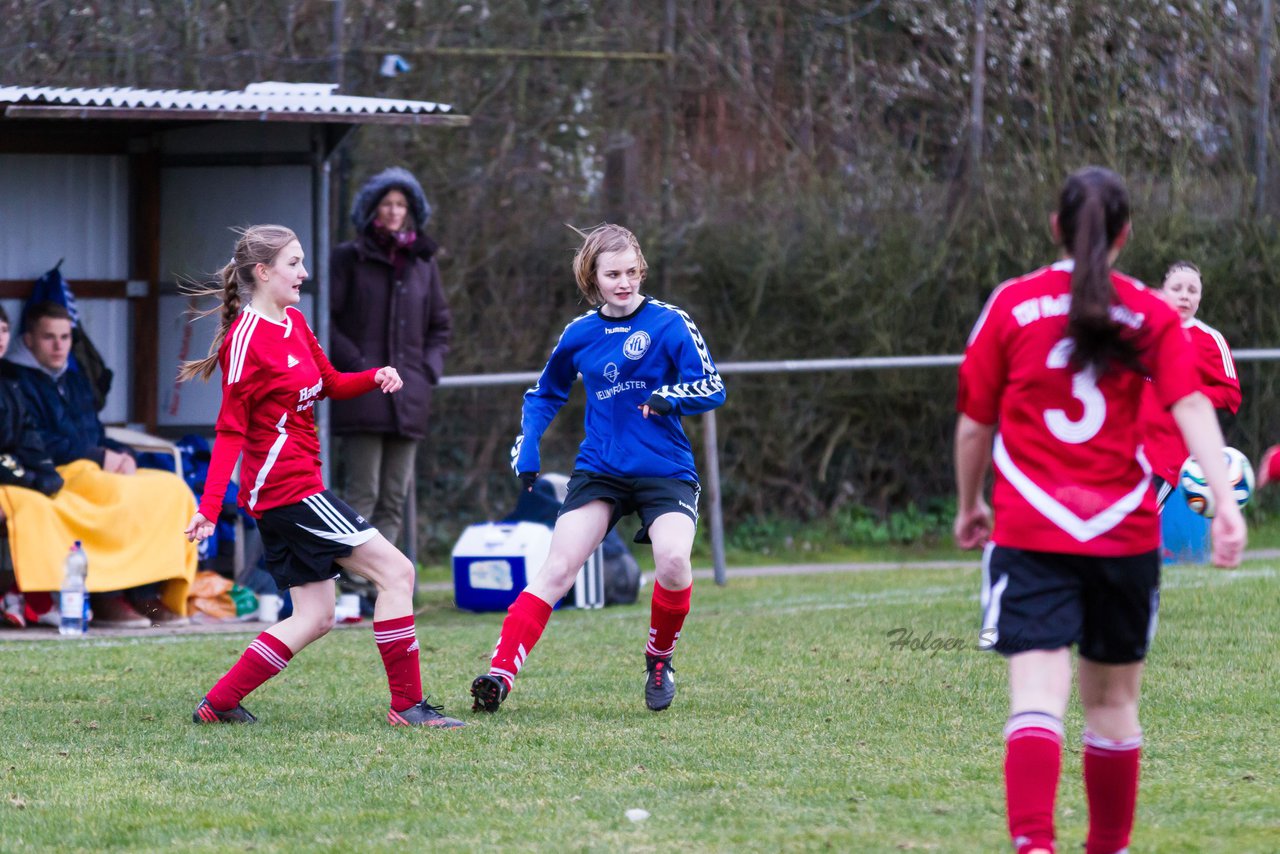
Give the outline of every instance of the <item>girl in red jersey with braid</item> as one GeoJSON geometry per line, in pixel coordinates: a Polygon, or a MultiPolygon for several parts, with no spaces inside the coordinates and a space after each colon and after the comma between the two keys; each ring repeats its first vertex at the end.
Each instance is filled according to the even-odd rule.
{"type": "Polygon", "coordinates": [[[1071,645],[1078,646],[1078,685],[1085,721],[1083,766],[1089,814],[1086,854],[1117,854],[1127,847],[1135,810],[1142,734],[1138,719],[1139,677],[1156,622],[1160,566],[1158,517],[1138,414],[1147,375],[1162,406],[1169,407],[1191,451],[1201,460],[1220,510],[1213,521],[1213,560],[1218,566],[1238,566],[1246,537],[1245,522],[1227,484],[1221,434],[1211,404],[1200,391],[1194,354],[1175,312],[1142,284],[1110,269],[1130,233],[1128,196],[1118,175],[1093,166],[1068,177],[1050,225],[1065,254],[1059,262],[1000,285],[991,296],[969,338],[959,377],[956,465],[958,499],[955,537],[963,548],[983,547],[983,645],[1007,656],[1010,678],[1010,715],[1004,730],[1007,821],[1017,854],[1054,852],[1054,806],[1062,752],[1063,718],[1072,688],[1071,645]],[[982,495],[985,474],[994,462],[993,516],[982,495]]]}
{"type": "Polygon", "coordinates": [[[334,623],[336,574],[339,566],[370,580],[377,589],[373,629],[392,695],[388,723],[452,728],[464,725],[424,700],[412,608],[413,566],[407,558],[322,484],[313,406],[318,400],[350,398],[379,388],[385,393],[397,392],[403,383],[392,366],[345,374],[334,370],[296,306],[306,274],[301,245],[291,230],[266,224],[244,231],[218,285],[193,294],[221,296],[221,324],[206,359],[183,364],[178,378],[209,377],[218,365],[223,371],[223,394],[210,466],[199,508],[184,534],[195,542],[211,536],[235,462],[242,457],[239,505],[257,519],[269,571],[281,588],[291,590],[293,614],[260,634],[197,706],[192,719],[198,723],[254,723],[256,718],[240,704],[242,698],[283,669],[298,651],[327,633],[334,623]]]}
{"type": "MultiPolygon", "coordinates": [[[[1221,333],[1196,318],[1203,291],[1200,269],[1190,261],[1178,261],[1170,266],[1157,293],[1178,313],[1182,326],[1191,341],[1201,381],[1200,389],[1215,409],[1236,413],[1242,401],[1241,389],[1230,348],[1221,333]]],[[[1152,383],[1145,385],[1141,411],[1144,439],[1144,451],[1153,468],[1158,507],[1162,509],[1169,496],[1177,490],[1179,472],[1188,455],[1188,450],[1176,423],[1167,408],[1161,406],[1152,383]]]]}

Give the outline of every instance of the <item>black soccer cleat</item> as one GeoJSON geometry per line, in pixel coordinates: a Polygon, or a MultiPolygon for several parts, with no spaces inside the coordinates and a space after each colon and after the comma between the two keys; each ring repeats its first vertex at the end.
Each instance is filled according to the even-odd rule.
{"type": "Polygon", "coordinates": [[[389,710],[387,717],[388,723],[394,726],[419,726],[443,728],[456,728],[465,726],[465,722],[443,715],[443,706],[431,706],[426,699],[403,711],[398,712],[393,709],[389,710]]]}
{"type": "Polygon", "coordinates": [[[475,679],[471,686],[470,692],[473,698],[472,712],[496,712],[508,694],[508,690],[504,681],[500,678],[491,674],[483,674],[475,679]]]}
{"type": "Polygon", "coordinates": [[[647,708],[653,711],[662,711],[670,706],[676,693],[675,672],[671,662],[671,656],[660,657],[646,654],[646,665],[645,700],[647,708]]]}
{"type": "Polygon", "coordinates": [[[193,712],[193,722],[202,724],[211,723],[252,724],[257,722],[257,718],[241,705],[226,711],[220,711],[213,708],[205,697],[193,712]]]}

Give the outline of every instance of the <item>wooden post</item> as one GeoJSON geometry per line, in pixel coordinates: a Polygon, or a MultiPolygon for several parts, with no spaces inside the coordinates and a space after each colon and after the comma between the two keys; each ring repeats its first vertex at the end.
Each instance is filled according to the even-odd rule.
{"type": "Polygon", "coordinates": [[[126,291],[129,301],[133,348],[130,370],[131,399],[129,409],[129,421],[142,424],[147,431],[154,432],[158,421],[159,354],[158,349],[159,327],[160,230],[160,161],[157,151],[149,149],[130,155],[132,238],[130,256],[130,280],[139,284],[131,284],[126,291]]]}

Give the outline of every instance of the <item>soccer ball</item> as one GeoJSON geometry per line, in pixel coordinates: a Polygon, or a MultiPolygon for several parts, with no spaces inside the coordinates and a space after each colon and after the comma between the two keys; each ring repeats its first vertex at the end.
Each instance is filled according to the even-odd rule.
{"type": "MultiPolygon", "coordinates": [[[[1199,515],[1212,518],[1216,512],[1215,502],[1207,481],[1200,466],[1193,456],[1189,456],[1182,466],[1179,476],[1179,483],[1189,508],[1199,515]]],[[[1224,452],[1228,478],[1238,505],[1245,506],[1253,493],[1255,482],[1253,468],[1243,453],[1232,447],[1225,447],[1224,452]]]]}

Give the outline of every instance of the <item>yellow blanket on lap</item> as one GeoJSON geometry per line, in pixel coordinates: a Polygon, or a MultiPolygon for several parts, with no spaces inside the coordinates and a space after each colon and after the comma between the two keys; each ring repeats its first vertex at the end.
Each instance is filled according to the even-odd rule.
{"type": "Polygon", "coordinates": [[[184,480],[171,473],[140,468],[134,475],[108,474],[90,460],[78,460],[58,468],[66,484],[53,498],[22,487],[0,486],[0,507],[5,513],[11,553],[19,589],[30,591],[57,591],[61,586],[67,552],[75,540],[82,541],[88,562],[87,587],[92,592],[114,591],[164,581],[162,599],[172,611],[185,615],[187,590],[196,573],[197,548],[181,534],[197,509],[194,497],[184,480]]]}

